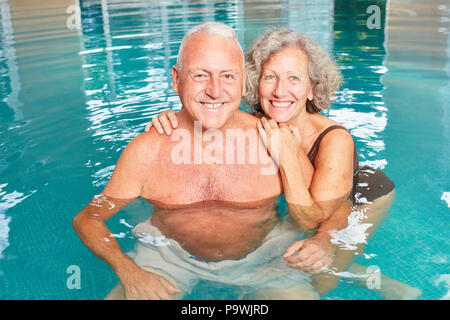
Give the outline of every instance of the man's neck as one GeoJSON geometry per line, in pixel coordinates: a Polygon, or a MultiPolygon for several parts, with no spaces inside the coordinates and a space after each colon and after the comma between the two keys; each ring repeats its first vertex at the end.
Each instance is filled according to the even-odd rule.
{"type": "MultiPolygon", "coordinates": [[[[180,116],[179,121],[179,126],[187,130],[192,133],[196,130],[201,130],[203,133],[209,129],[202,127],[201,121],[195,120],[190,115],[185,109],[181,109],[179,113],[180,116]]],[[[231,129],[238,128],[236,121],[236,115],[238,111],[237,109],[225,123],[222,127],[213,129],[221,132],[225,136],[227,129],[231,129]]]]}

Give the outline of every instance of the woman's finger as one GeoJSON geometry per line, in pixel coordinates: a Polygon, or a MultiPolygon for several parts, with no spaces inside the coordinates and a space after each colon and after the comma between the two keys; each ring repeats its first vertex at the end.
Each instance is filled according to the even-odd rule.
{"type": "Polygon", "coordinates": [[[296,252],[302,248],[304,244],[304,240],[299,240],[301,241],[297,241],[292,244],[286,249],[284,254],[283,255],[284,258],[290,257],[291,256],[296,252]]]}
{"type": "Polygon", "coordinates": [[[272,152],[271,147],[272,149],[272,129],[269,122],[268,121],[264,116],[262,119],[261,117],[261,123],[266,133],[266,147],[270,154],[272,152]]]}
{"type": "Polygon", "coordinates": [[[290,128],[289,128],[288,124],[284,123],[280,123],[279,126],[280,129],[287,130],[290,132],[291,132],[290,128]]]}
{"type": "Polygon", "coordinates": [[[301,258],[297,264],[297,268],[298,267],[304,270],[312,270],[315,272],[317,272],[317,268],[321,269],[318,272],[321,272],[323,268],[325,268],[331,265],[334,259],[334,255],[332,251],[326,250],[320,249],[322,248],[316,246],[310,245],[308,249],[312,249],[312,251],[306,249],[301,251],[305,256],[301,258]],[[320,268],[317,264],[321,264],[320,268]]]}
{"type": "Polygon", "coordinates": [[[172,131],[171,124],[169,123],[169,119],[168,119],[166,114],[161,114],[161,115],[157,117],[160,119],[158,119],[164,131],[167,135],[170,135],[172,131]]]}
{"type": "Polygon", "coordinates": [[[303,255],[298,254],[285,258],[288,263],[295,264],[302,268],[306,268],[313,265],[316,261],[320,259],[320,256],[316,253],[315,252],[310,255],[306,257],[303,255]]]}
{"type": "MultiPolygon", "coordinates": [[[[305,243],[303,247],[301,250],[300,249],[297,255],[297,259],[302,261],[306,261],[317,252],[317,246],[311,245],[311,243],[305,243]]],[[[306,242],[306,240],[304,241],[306,242]]]]}
{"type": "Polygon", "coordinates": [[[158,118],[160,116],[157,116],[152,119],[153,128],[154,127],[156,129],[159,134],[163,134],[164,133],[164,129],[162,127],[160,122],[158,118]]]}
{"type": "Polygon", "coordinates": [[[167,117],[170,121],[172,126],[174,129],[177,128],[178,124],[176,116],[176,113],[174,111],[170,110],[168,111],[167,112],[167,117]]]}
{"type": "Polygon", "coordinates": [[[310,267],[310,269],[309,273],[316,274],[322,272],[325,267],[324,264],[325,263],[321,260],[320,260],[315,263],[315,264],[310,267]]]}
{"type": "Polygon", "coordinates": [[[262,125],[260,122],[257,122],[257,127],[259,134],[260,137],[263,142],[264,145],[267,149],[267,134],[262,125]]]}
{"type": "Polygon", "coordinates": [[[261,123],[268,134],[268,132],[272,129],[268,120],[264,117],[261,118],[261,123]]]}
{"type": "MultiPolygon", "coordinates": [[[[303,270],[310,272],[310,271],[316,262],[317,264],[317,260],[315,260],[308,258],[307,260],[303,260],[299,259],[295,260],[294,259],[287,261],[287,265],[292,268],[303,270]]],[[[291,258],[295,258],[297,256],[295,256],[291,258]]]]}
{"type": "Polygon", "coordinates": [[[298,128],[294,126],[290,125],[289,124],[289,128],[294,136],[298,141],[301,141],[301,136],[298,128]]]}
{"type": "Polygon", "coordinates": [[[150,122],[146,124],[145,128],[145,132],[148,132],[152,126],[152,122],[150,120],[150,122]]]}
{"type": "Polygon", "coordinates": [[[277,129],[279,128],[278,124],[275,120],[271,119],[269,120],[268,121],[272,129],[277,129]]]}
{"type": "Polygon", "coordinates": [[[312,268],[318,261],[322,261],[327,258],[323,256],[323,253],[319,252],[314,252],[306,258],[302,259],[300,263],[301,263],[303,268],[312,268]]]}

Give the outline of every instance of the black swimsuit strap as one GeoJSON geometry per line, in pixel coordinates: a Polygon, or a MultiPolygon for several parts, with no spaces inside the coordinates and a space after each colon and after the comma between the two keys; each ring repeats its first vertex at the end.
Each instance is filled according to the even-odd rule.
{"type": "Polygon", "coordinates": [[[315,162],[318,152],[320,144],[324,136],[330,131],[336,129],[343,129],[347,131],[348,131],[345,127],[338,125],[333,125],[328,127],[323,131],[322,131],[316,139],[309,151],[307,155],[314,168],[315,166],[315,162]]]}
{"type": "MultiPolygon", "coordinates": [[[[318,152],[320,143],[325,135],[330,131],[336,129],[342,129],[348,131],[345,127],[338,125],[332,125],[321,132],[313,144],[308,153],[307,156],[315,169],[315,162],[318,152]]],[[[358,172],[359,168],[358,155],[356,149],[356,145],[354,148],[354,153],[353,176],[353,186],[352,191],[349,197],[354,203],[355,197],[356,188],[358,180],[358,172]]]]}

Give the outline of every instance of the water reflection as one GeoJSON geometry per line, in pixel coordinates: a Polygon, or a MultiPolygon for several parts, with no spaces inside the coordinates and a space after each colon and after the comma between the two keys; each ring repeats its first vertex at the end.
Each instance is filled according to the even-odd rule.
{"type": "MultiPolygon", "coordinates": [[[[183,36],[188,29],[202,21],[220,21],[230,25],[234,28],[244,49],[249,47],[258,35],[270,26],[284,26],[310,35],[329,52],[335,55],[344,77],[345,81],[335,100],[334,107],[325,114],[348,127],[356,140],[361,164],[367,164],[376,168],[383,168],[388,164],[382,153],[385,147],[382,135],[387,124],[388,110],[384,104],[382,93],[384,88],[380,80],[388,70],[385,66],[384,27],[385,3],[380,1],[383,22],[381,30],[368,30],[366,26],[366,3],[361,1],[350,6],[344,1],[321,0],[317,2],[271,1],[260,2],[252,1],[241,2],[195,1],[187,2],[169,1],[160,3],[136,1],[131,4],[120,1],[80,1],[82,28],[79,35],[84,77],[83,87],[90,126],[98,151],[110,155],[112,150],[117,154],[132,138],[142,131],[142,126],[155,115],[166,109],[177,109],[181,107],[177,96],[171,89],[171,67],[175,64],[179,45],[183,36]],[[358,13],[355,20],[348,20],[349,11],[358,13]]],[[[93,186],[100,187],[105,186],[115,166],[115,159],[106,158],[100,162],[86,164],[99,168],[93,175],[93,186]]],[[[359,223],[362,218],[355,215],[353,230],[360,228],[357,238],[352,232],[350,239],[340,239],[350,249],[367,242],[366,230],[371,226],[359,223]]]]}
{"type": "MultiPolygon", "coordinates": [[[[1,99],[0,104],[0,132],[5,132],[14,128],[13,123],[23,119],[23,115],[21,109],[22,104],[19,99],[21,87],[19,71],[18,70],[13,27],[9,4],[7,0],[0,0],[0,95],[1,99]]],[[[16,192],[9,193],[3,190],[8,184],[4,183],[0,185],[0,259],[4,258],[2,253],[9,245],[9,224],[12,218],[6,215],[6,210],[24,199],[23,194],[16,192]]],[[[11,144],[3,139],[1,139],[0,144],[0,173],[7,169],[10,163],[21,157],[24,148],[13,149],[16,151],[11,152],[11,144]]],[[[1,276],[3,271],[0,271],[1,276]]]]}
{"type": "Polygon", "coordinates": [[[12,218],[8,216],[5,213],[8,209],[13,207],[24,200],[36,191],[31,191],[28,195],[15,191],[9,193],[5,190],[9,183],[4,183],[0,185],[0,259],[4,258],[3,257],[2,253],[9,245],[9,230],[10,232],[9,224],[12,218]]]}
{"type": "Polygon", "coordinates": [[[292,29],[306,34],[311,37],[323,47],[327,52],[332,53],[333,49],[334,9],[334,1],[330,0],[321,0],[315,1],[310,0],[306,1],[285,1],[287,2],[284,7],[287,14],[287,26],[292,29]]]}
{"type": "MultiPolygon", "coordinates": [[[[4,104],[12,110],[14,121],[22,120],[23,115],[20,109],[22,104],[19,100],[19,96],[21,88],[20,77],[17,64],[16,51],[14,45],[14,32],[9,5],[7,0],[1,0],[0,3],[0,32],[1,36],[0,49],[0,70],[2,77],[0,77],[0,94],[1,98],[0,107],[4,104]]],[[[3,116],[3,111],[0,115],[3,116]]]]}
{"type": "MultiPolygon", "coordinates": [[[[21,109],[23,105],[19,98],[21,90],[21,83],[16,54],[14,32],[11,14],[9,4],[7,0],[1,0],[0,3],[0,93],[0,133],[2,137],[8,131],[14,131],[22,125],[21,120],[23,120],[23,114],[21,109]]],[[[7,166],[22,156],[24,147],[22,144],[13,142],[5,138],[0,140],[0,169],[0,173],[9,167],[7,166]]]]}
{"type": "MultiPolygon", "coordinates": [[[[401,264],[410,265],[408,275],[410,280],[425,288],[436,298],[448,297],[448,288],[436,288],[439,281],[434,282],[430,279],[448,279],[448,259],[435,259],[431,257],[448,257],[450,230],[441,226],[448,225],[448,205],[442,198],[445,192],[450,191],[448,182],[450,157],[449,110],[449,69],[450,37],[448,31],[449,6],[438,0],[432,0],[425,2],[400,0],[389,3],[389,12],[386,45],[390,50],[385,63],[389,71],[382,80],[386,87],[384,96],[391,118],[385,133],[386,137],[386,149],[391,159],[390,166],[393,178],[405,182],[398,191],[397,212],[397,221],[401,221],[403,231],[401,238],[392,243],[384,243],[384,247],[401,247],[405,259],[397,264],[397,268],[402,268],[401,264]],[[410,247],[411,240],[418,245],[410,247]],[[426,276],[420,275],[426,269],[426,276]]],[[[396,224],[392,223],[389,229],[396,233],[396,224]]]]}
{"type": "Polygon", "coordinates": [[[380,29],[368,29],[366,23],[368,16],[366,12],[368,4],[364,1],[354,1],[350,3],[346,1],[336,0],[334,4],[334,46],[333,50],[344,79],[344,83],[337,95],[334,107],[327,112],[330,117],[347,126],[355,139],[361,165],[369,165],[378,169],[382,169],[388,164],[383,152],[385,148],[383,135],[388,119],[388,110],[384,103],[382,77],[388,71],[385,65],[385,28],[386,5],[385,1],[376,1],[380,9],[380,29]],[[346,19],[350,14],[354,19],[346,19]]]}

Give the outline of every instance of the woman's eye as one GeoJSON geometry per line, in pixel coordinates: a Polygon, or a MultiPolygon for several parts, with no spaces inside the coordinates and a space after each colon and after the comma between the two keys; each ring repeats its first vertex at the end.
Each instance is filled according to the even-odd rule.
{"type": "Polygon", "coordinates": [[[273,75],[267,75],[263,78],[266,80],[274,80],[275,78],[275,76],[273,75]]]}
{"type": "Polygon", "coordinates": [[[293,81],[298,81],[301,79],[297,76],[290,76],[290,80],[293,81]]]}

